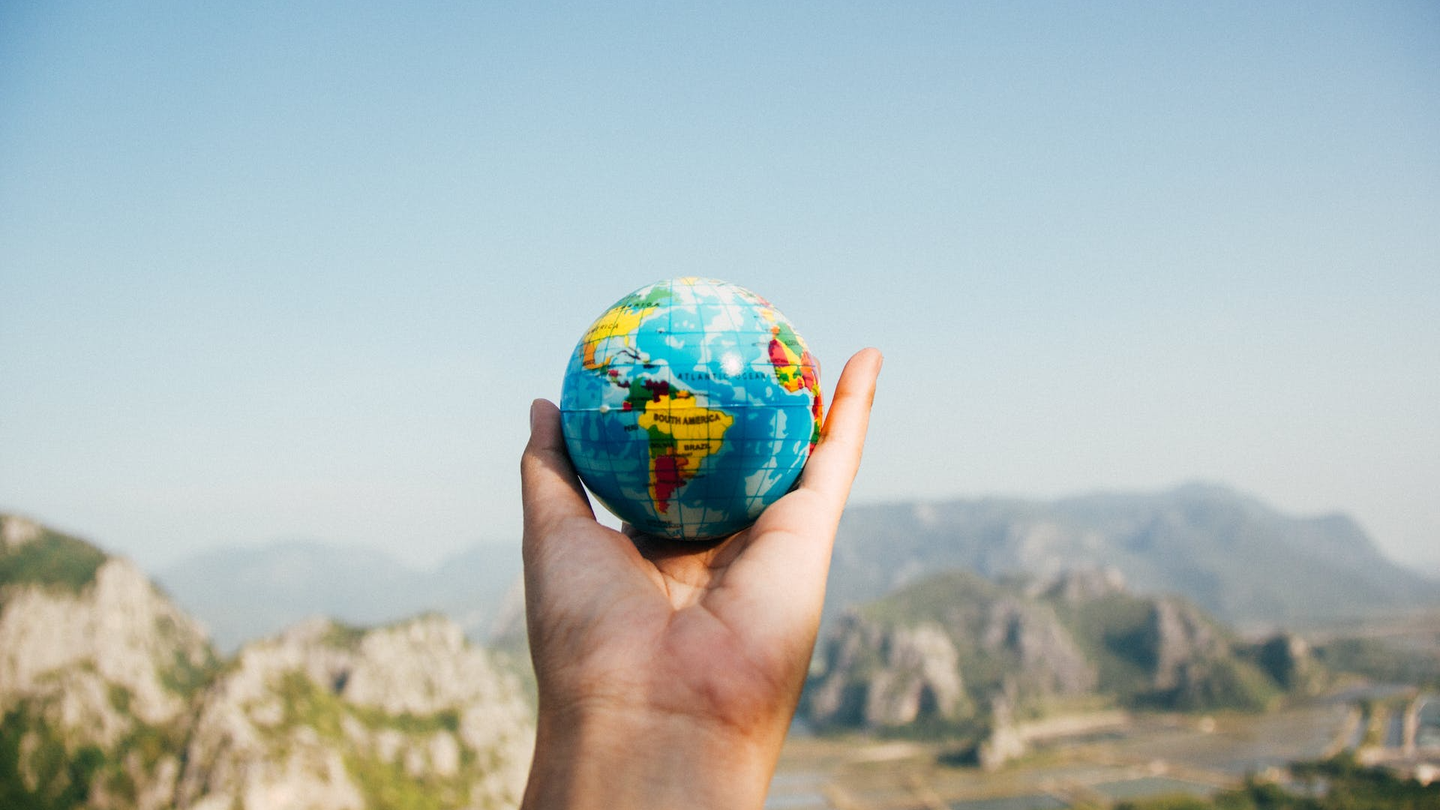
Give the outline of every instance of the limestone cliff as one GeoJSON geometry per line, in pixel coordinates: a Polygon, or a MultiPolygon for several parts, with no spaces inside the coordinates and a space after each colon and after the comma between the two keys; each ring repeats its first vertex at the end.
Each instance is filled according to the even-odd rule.
{"type": "Polygon", "coordinates": [[[815,676],[807,688],[805,711],[818,726],[893,728],[919,723],[953,724],[988,717],[993,694],[1003,688],[1027,700],[1080,695],[1095,689],[1098,674],[1050,604],[968,574],[951,574],[922,580],[888,598],[847,614],[820,644],[815,676]]]}
{"type": "Polygon", "coordinates": [[[0,779],[18,779],[28,790],[47,795],[83,794],[92,807],[155,808],[171,806],[181,744],[188,731],[193,700],[214,659],[200,628],[162,596],[130,562],[101,554],[86,543],[15,516],[0,516],[0,707],[4,720],[2,735],[16,742],[14,761],[0,761],[0,779]]]}
{"type": "Polygon", "coordinates": [[[940,625],[926,622],[913,627],[881,627],[852,614],[844,618],[826,654],[829,676],[813,683],[807,696],[810,719],[819,723],[877,728],[896,727],[933,719],[956,721],[972,712],[960,673],[958,650],[940,625]]]}
{"type": "Polygon", "coordinates": [[[376,629],[349,628],[321,618],[303,623],[275,638],[245,646],[230,662],[217,661],[200,628],[127,561],[109,557],[91,545],[19,517],[0,516],[0,807],[239,810],[334,810],[390,807],[507,808],[519,804],[533,739],[533,712],[514,673],[496,665],[491,654],[466,642],[458,625],[443,617],[427,616],[376,629]]]}
{"type": "Polygon", "coordinates": [[[1300,670],[1290,645],[1283,650],[1240,644],[1220,625],[1183,600],[1132,596],[1114,571],[1084,569],[1037,582],[992,582],[966,572],[939,573],[846,614],[820,642],[801,709],[819,729],[941,730],[950,735],[974,735],[978,761],[992,767],[1024,750],[1014,725],[1069,707],[1109,706],[1165,709],[1260,708],[1286,687],[1279,673],[1300,670]]]}
{"type": "Polygon", "coordinates": [[[533,722],[516,680],[494,667],[485,652],[466,643],[457,624],[443,617],[425,617],[384,628],[360,632],[323,619],[304,623],[276,638],[243,647],[233,667],[206,692],[188,747],[177,796],[177,807],[212,810],[294,807],[359,808],[401,805],[414,801],[437,807],[515,807],[523,790],[533,738],[533,722]]]}

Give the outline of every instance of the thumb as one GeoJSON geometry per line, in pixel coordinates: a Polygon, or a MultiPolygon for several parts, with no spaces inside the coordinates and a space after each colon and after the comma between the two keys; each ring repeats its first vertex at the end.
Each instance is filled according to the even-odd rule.
{"type": "Polygon", "coordinates": [[[521,470],[525,544],[528,552],[530,546],[557,524],[569,518],[576,517],[593,520],[594,514],[572,465],[564,442],[559,409],[548,400],[538,399],[532,403],[530,411],[531,435],[522,457],[521,470]]]}

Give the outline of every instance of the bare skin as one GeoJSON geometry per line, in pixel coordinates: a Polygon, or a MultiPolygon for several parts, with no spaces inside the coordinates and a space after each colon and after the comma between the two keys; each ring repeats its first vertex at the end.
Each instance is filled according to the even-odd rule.
{"type": "Polygon", "coordinates": [[[539,717],[535,756],[523,806],[527,808],[761,808],[804,681],[818,627],[835,532],[860,460],[882,355],[869,348],[850,358],[839,380],[817,445],[796,488],[767,509],[753,526],[719,542],[704,544],[669,541],[612,530],[597,523],[565,451],[557,407],[541,399],[531,406],[532,435],[522,460],[525,577],[528,631],[539,688],[539,717]]]}

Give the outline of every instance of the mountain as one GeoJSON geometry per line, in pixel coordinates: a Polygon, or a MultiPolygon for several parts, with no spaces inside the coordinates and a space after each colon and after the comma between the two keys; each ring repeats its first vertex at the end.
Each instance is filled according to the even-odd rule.
{"type": "Polygon", "coordinates": [[[1118,571],[1089,569],[1066,573],[1038,585],[1017,580],[994,582],[960,570],[928,576],[884,598],[848,611],[822,638],[802,704],[805,716],[814,728],[944,733],[974,740],[982,764],[993,765],[1017,753],[1016,721],[1100,708],[1183,710],[1262,709],[1284,691],[1312,691],[1321,683],[1321,672],[1302,640],[1280,635],[1259,645],[1239,642],[1230,630],[1184,600],[1168,597],[1139,597],[1126,591],[1118,571]]]}
{"type": "Polygon", "coordinates": [[[520,569],[519,545],[482,544],[452,556],[430,570],[412,569],[380,550],[303,541],[291,541],[256,547],[234,547],[209,550],[158,572],[157,581],[180,605],[204,622],[220,650],[235,650],[242,642],[271,635],[309,616],[327,616],[356,625],[380,624],[426,612],[441,612],[458,620],[470,638],[485,641],[507,592],[517,583],[520,569]]]}
{"type": "Polygon", "coordinates": [[[176,788],[177,807],[198,810],[225,810],[234,806],[264,808],[358,808],[375,807],[496,808],[518,806],[527,776],[534,731],[530,707],[522,697],[518,682],[498,668],[483,650],[466,644],[459,626],[441,616],[430,616],[365,631],[320,618],[305,622],[272,639],[246,645],[230,668],[213,683],[199,704],[176,788]]]}
{"type": "Polygon", "coordinates": [[[877,598],[927,572],[959,567],[993,578],[1015,574],[1045,579],[1073,567],[1115,567],[1138,593],[1177,593],[1228,621],[1272,627],[1287,623],[1373,615],[1440,601],[1440,585],[1388,561],[1354,520],[1340,515],[1298,518],[1285,515],[1252,498],[1223,487],[1193,484],[1154,494],[1098,494],[1047,501],[987,499],[851,507],[839,531],[830,580],[830,612],[877,598]]]}
{"type": "Polygon", "coordinates": [[[127,561],[108,556],[88,543],[14,516],[0,515],[0,807],[17,810],[74,808],[221,810],[244,808],[335,810],[366,807],[511,808],[523,790],[534,733],[533,710],[522,684],[505,661],[466,641],[459,625],[439,615],[420,616],[377,628],[358,628],[319,618],[304,622],[274,637],[244,645],[233,659],[219,660],[197,624],[127,561]]]}
{"type": "Polygon", "coordinates": [[[194,705],[216,661],[198,626],[163,597],[131,563],[107,556],[83,541],[17,517],[0,515],[0,717],[0,806],[8,808],[74,807],[90,798],[95,807],[154,808],[170,806],[194,705]]]}
{"type": "MultiPolygon", "coordinates": [[[[1344,515],[1298,518],[1284,515],[1253,498],[1219,486],[1190,485],[1164,492],[1087,495],[1051,501],[984,499],[849,507],[840,528],[829,582],[826,627],[851,606],[874,600],[928,572],[952,568],[969,569],[989,578],[1017,575],[1045,578],[1072,567],[1116,567],[1138,593],[1177,593],[1227,621],[1265,628],[1380,614],[1440,600],[1440,585],[1386,560],[1360,528],[1344,515]]],[[[512,622],[520,569],[519,543],[477,545],[428,569],[409,568],[384,551],[314,542],[283,542],[264,546],[211,549],[158,572],[157,579],[179,604],[208,627],[219,649],[230,652],[244,641],[267,636],[309,616],[326,615],[354,624],[378,624],[432,610],[455,617],[470,639],[489,643],[512,622]]]]}

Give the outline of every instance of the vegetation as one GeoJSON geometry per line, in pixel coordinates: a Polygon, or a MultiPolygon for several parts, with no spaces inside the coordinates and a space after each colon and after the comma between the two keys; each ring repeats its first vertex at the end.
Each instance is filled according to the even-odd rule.
{"type": "Polygon", "coordinates": [[[284,712],[278,731],[283,735],[290,729],[300,726],[309,726],[323,739],[338,740],[343,739],[342,722],[346,709],[340,698],[327,689],[322,688],[301,671],[292,671],[284,674],[277,688],[284,712]]]}
{"type": "Polygon", "coordinates": [[[84,806],[88,798],[93,778],[105,763],[105,756],[97,746],[84,746],[74,752],[68,752],[62,740],[43,720],[30,718],[20,710],[11,710],[0,723],[0,806],[9,810],[68,810],[84,806]]]}
{"type": "Polygon", "coordinates": [[[1209,663],[1204,677],[1196,678],[1173,690],[1151,692],[1146,697],[1161,707],[1185,711],[1231,710],[1250,712],[1264,711],[1281,695],[1281,688],[1253,664],[1240,658],[1222,658],[1209,663]]]}
{"type": "Polygon", "coordinates": [[[1332,671],[1358,675],[1383,682],[1412,684],[1433,688],[1440,688],[1440,658],[1433,649],[1406,647],[1387,639],[1357,637],[1336,639],[1318,647],[1315,652],[1316,658],[1332,671]]]}
{"type": "Polygon", "coordinates": [[[368,807],[396,810],[438,810],[465,805],[469,798],[468,786],[462,780],[440,778],[418,779],[406,774],[402,762],[384,762],[371,757],[363,757],[352,754],[346,758],[347,769],[354,779],[368,807]]]}
{"type": "MultiPolygon", "coordinates": [[[[45,718],[45,711],[29,700],[8,711],[0,723],[0,808],[7,810],[60,810],[85,806],[92,792],[103,787],[105,795],[132,803],[137,798],[136,775],[129,768],[152,774],[163,758],[175,756],[184,745],[183,723],[158,728],[138,721],[108,752],[93,744],[77,745],[73,739],[68,742],[45,718]]],[[[127,689],[111,684],[108,697],[115,708],[124,714],[132,697],[127,689]]]]}
{"type": "MultiPolygon", "coordinates": [[[[290,731],[300,726],[309,726],[324,740],[345,741],[344,725],[347,716],[372,729],[390,729],[414,738],[425,738],[436,733],[458,731],[460,720],[458,710],[445,710],[432,715],[388,714],[376,708],[348,704],[331,691],[317,684],[302,672],[292,671],[284,675],[277,687],[284,711],[280,725],[274,729],[274,741],[283,752],[290,743],[290,731]]],[[[430,775],[419,777],[407,773],[403,758],[385,761],[362,749],[347,744],[343,746],[347,770],[367,802],[365,806],[393,810],[434,810],[465,805],[469,800],[469,785],[465,777],[473,760],[473,752],[461,749],[460,771],[453,776],[430,775]]]]}
{"type": "Polygon", "coordinates": [[[339,649],[354,649],[360,642],[367,631],[363,628],[340,622],[335,620],[331,620],[322,642],[331,647],[339,649]]]}
{"type": "Polygon", "coordinates": [[[202,661],[198,664],[182,651],[177,649],[173,654],[171,666],[167,668],[161,668],[158,673],[163,686],[170,691],[183,697],[191,697],[215,678],[221,670],[221,664],[212,650],[207,645],[202,661]]]}
{"type": "Polygon", "coordinates": [[[1170,796],[1120,803],[1116,810],[1371,810],[1435,810],[1440,807],[1440,784],[1424,785],[1413,779],[1404,779],[1385,769],[1359,766],[1348,753],[1325,761],[1292,765],[1290,769],[1295,781],[1291,788],[1251,778],[1239,789],[1219,793],[1208,799],[1189,796],[1170,796]]]}
{"type": "Polygon", "coordinates": [[[112,707],[118,712],[122,714],[129,714],[133,696],[129,689],[119,684],[111,683],[107,688],[109,701],[112,707]]]}
{"type": "Polygon", "coordinates": [[[0,555],[0,585],[19,584],[33,584],[63,588],[77,594],[93,581],[97,570],[107,559],[106,554],[85,541],[46,529],[36,538],[0,555]]]}
{"type": "Polygon", "coordinates": [[[954,622],[958,619],[965,624],[979,624],[984,618],[984,606],[1005,595],[1007,591],[998,584],[965,570],[952,570],[927,577],[884,598],[865,605],[860,611],[865,618],[882,622],[901,623],[917,623],[923,621],[954,622]]]}
{"type": "Polygon", "coordinates": [[[1158,639],[1154,627],[1155,600],[1118,593],[1080,602],[1072,607],[1057,601],[1055,609],[1089,659],[1097,663],[1101,688],[1116,695],[1122,702],[1141,708],[1188,711],[1228,710],[1261,711],[1268,707],[1286,688],[1267,673],[1232,636],[1228,630],[1187,604],[1186,608],[1234,653],[1210,658],[1199,673],[1172,689],[1157,690],[1152,687],[1152,674],[1157,664],[1158,639]]]}
{"type": "Polygon", "coordinates": [[[1148,689],[1156,658],[1150,627],[1154,607],[1151,601],[1124,594],[1111,594],[1098,598],[1084,601],[1075,606],[1057,605],[1057,615],[1066,626],[1087,658],[1097,664],[1099,681],[1106,689],[1122,695],[1136,695],[1148,689]]]}
{"type": "MultiPolygon", "coordinates": [[[[1047,596],[1027,596],[1024,580],[990,581],[968,571],[949,571],[925,578],[860,609],[861,618],[884,625],[913,626],[930,621],[945,628],[959,655],[961,678],[971,696],[989,694],[1018,682],[1021,701],[1011,709],[1021,718],[1045,713],[1037,701],[1049,700],[1042,687],[1038,694],[1025,691],[1025,671],[1019,652],[1006,645],[981,647],[980,641],[993,621],[994,608],[1005,601],[1039,622],[1053,615],[1088,664],[1096,668],[1098,696],[1119,705],[1142,709],[1192,711],[1230,710],[1263,711],[1287,690],[1255,660],[1258,655],[1198,609],[1173,597],[1169,598],[1187,623],[1197,625],[1199,634],[1214,641],[1201,644],[1185,633],[1166,640],[1157,625],[1160,606],[1156,599],[1117,592],[1076,600],[1047,596]],[[1174,687],[1159,689],[1154,685],[1163,645],[1200,645],[1186,651],[1189,657],[1174,687]]],[[[883,668],[882,650],[865,647],[851,652],[863,658],[854,662],[859,670],[883,668]]],[[[937,731],[914,726],[903,733],[915,736],[933,736],[937,731]]],[[[863,704],[863,685],[857,685],[856,713],[863,704]]],[[[950,732],[959,733],[951,720],[950,732]]]]}
{"type": "Polygon", "coordinates": [[[349,711],[357,719],[369,728],[387,728],[414,735],[429,734],[441,731],[454,733],[459,730],[460,716],[457,710],[449,709],[428,715],[419,715],[407,712],[396,715],[388,714],[374,707],[360,706],[350,706],[349,711]]]}

